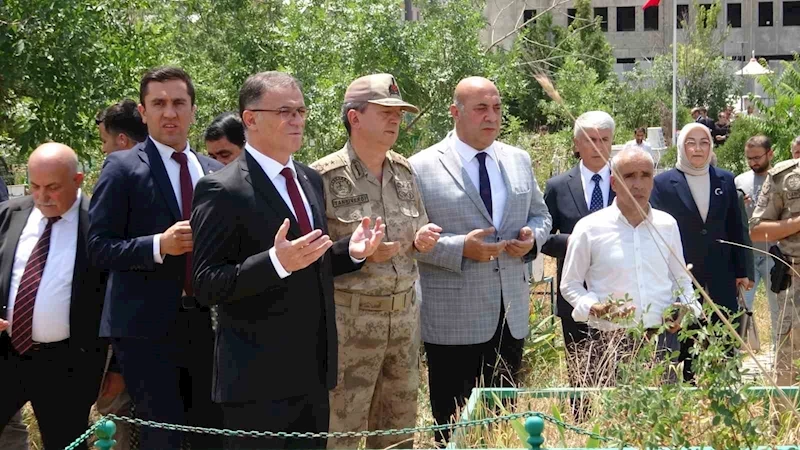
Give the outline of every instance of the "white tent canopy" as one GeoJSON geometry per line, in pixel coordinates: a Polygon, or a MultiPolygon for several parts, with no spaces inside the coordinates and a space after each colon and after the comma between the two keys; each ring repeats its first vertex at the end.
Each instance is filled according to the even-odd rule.
{"type": "Polygon", "coordinates": [[[753,55],[747,65],[746,65],[740,70],[734,73],[735,75],[746,76],[755,76],[767,74],[774,72],[768,68],[763,67],[761,64],[760,65],[754,56],[754,50],[753,55]]]}

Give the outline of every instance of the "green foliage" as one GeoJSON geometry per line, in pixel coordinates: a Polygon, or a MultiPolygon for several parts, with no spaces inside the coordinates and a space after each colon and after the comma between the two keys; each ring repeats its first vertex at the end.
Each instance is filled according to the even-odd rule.
{"type": "MultiPolygon", "coordinates": [[[[766,132],[763,121],[751,116],[740,116],[733,121],[731,125],[731,132],[725,144],[715,149],[718,159],[719,166],[735,173],[742,173],[749,169],[744,156],[745,142],[752,136],[766,132]]],[[[778,150],[779,149],[775,148],[777,157],[778,150]]]]}
{"type": "MultiPolygon", "coordinates": [[[[717,23],[721,8],[719,0],[708,6],[700,5],[694,1],[689,23],[684,20],[683,29],[686,43],[679,43],[677,51],[678,77],[677,91],[679,104],[689,108],[704,104],[709,110],[709,116],[713,117],[728,104],[728,99],[740,91],[742,80],[734,75],[721,51],[727,30],[722,31],[711,25],[717,23]]],[[[665,92],[672,93],[672,53],[669,52],[656,57],[653,62],[652,75],[659,89],[665,92]]]]}
{"type": "MultiPolygon", "coordinates": [[[[695,389],[690,389],[690,385],[674,381],[680,370],[667,361],[678,356],[678,352],[672,352],[664,361],[653,363],[653,356],[656,351],[656,342],[653,338],[639,350],[630,361],[621,365],[618,371],[618,389],[608,392],[603,399],[604,410],[607,414],[608,435],[617,438],[624,444],[641,448],[682,448],[694,446],[717,448],[755,448],[754,443],[764,444],[768,438],[766,418],[760,414],[754,414],[761,401],[747,390],[754,385],[743,380],[741,365],[743,353],[734,351],[734,338],[720,321],[714,321],[699,328],[679,332],[679,340],[694,339],[690,352],[694,355],[695,389]],[[704,436],[704,443],[698,440],[699,435],[704,436]]],[[[630,330],[632,339],[640,339],[644,330],[630,330]]],[[[706,316],[712,316],[711,308],[706,307],[706,316]]]]}
{"type": "Polygon", "coordinates": [[[561,69],[554,75],[553,83],[563,99],[565,103],[560,103],[550,100],[540,100],[539,107],[547,118],[547,122],[558,127],[571,127],[575,118],[584,112],[592,110],[604,110],[612,113],[617,89],[617,84],[610,80],[601,80],[599,74],[582,60],[568,55],[561,69]]]}
{"type": "Polygon", "coordinates": [[[762,99],[754,99],[760,114],[752,118],[758,123],[761,131],[772,139],[777,161],[791,158],[790,148],[791,142],[800,132],[800,57],[796,53],[792,62],[782,62],[783,70],[780,74],[761,75],[758,80],[765,92],[774,102],[770,105],[765,104],[762,99]]]}

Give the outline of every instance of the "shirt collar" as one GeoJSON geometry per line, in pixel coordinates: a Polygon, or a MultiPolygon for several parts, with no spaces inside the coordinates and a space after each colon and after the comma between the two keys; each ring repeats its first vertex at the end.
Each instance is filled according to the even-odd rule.
{"type": "MultiPolygon", "coordinates": [[[[454,148],[462,159],[463,163],[466,164],[470,163],[480,151],[470,146],[459,139],[456,132],[454,130],[452,134],[454,141],[454,148]]],[[[491,145],[482,151],[487,154],[490,158],[496,162],[497,160],[493,142],[491,145]]]]}
{"type": "Polygon", "coordinates": [[[617,198],[615,197],[608,209],[615,219],[621,222],[627,226],[632,228],[636,228],[645,224],[653,221],[653,209],[651,205],[649,208],[648,213],[646,219],[640,223],[637,227],[633,227],[622,213],[617,204],[617,198]]]}
{"type": "MultiPolygon", "coordinates": [[[[590,180],[595,173],[588,169],[584,164],[582,159],[579,164],[580,169],[582,176],[586,180],[590,180]]],[[[608,164],[607,164],[597,173],[602,177],[602,181],[607,182],[605,181],[610,181],[610,177],[611,173],[610,168],[608,164]]]]}
{"type": "MultiPolygon", "coordinates": [[[[78,209],[81,202],[82,196],[82,190],[78,189],[77,195],[76,199],[69,209],[63,214],[61,215],[61,219],[58,221],[65,221],[71,223],[77,220],[78,216],[78,209]]],[[[40,221],[46,218],[44,216],[38,208],[34,208],[31,213],[32,214],[36,215],[35,219],[40,221]]]]}
{"type": "Polygon", "coordinates": [[[297,172],[293,162],[293,158],[291,157],[286,165],[283,165],[275,160],[257,150],[246,141],[245,149],[256,161],[271,181],[280,175],[281,171],[286,167],[290,168],[297,178],[297,172]]]}
{"type": "MultiPolygon", "coordinates": [[[[167,160],[171,159],[172,153],[177,151],[173,148],[161,143],[156,140],[151,136],[148,138],[150,138],[156,147],[163,160],[167,160]]],[[[189,151],[191,147],[187,139],[186,145],[183,151],[189,151]]]]}

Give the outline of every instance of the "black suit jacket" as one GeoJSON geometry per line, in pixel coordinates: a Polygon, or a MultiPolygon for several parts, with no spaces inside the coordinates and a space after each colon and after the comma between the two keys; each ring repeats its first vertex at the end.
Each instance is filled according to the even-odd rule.
{"type": "MultiPolygon", "coordinates": [[[[90,201],[83,194],[79,210],[78,235],[72,284],[72,293],[70,305],[70,347],[89,353],[94,353],[97,358],[92,360],[98,371],[102,373],[107,342],[98,337],[98,332],[105,288],[106,277],[104,273],[90,265],[86,245],[89,225],[88,209],[90,201]]],[[[0,205],[0,232],[2,239],[0,246],[0,292],[1,303],[0,317],[6,318],[11,276],[17,246],[23,229],[34,207],[33,197],[29,196],[12,199],[0,205]]]]}
{"type": "MultiPolygon", "coordinates": [[[[255,159],[245,150],[239,158],[217,173],[203,178],[196,187],[191,225],[194,233],[194,286],[198,301],[205,305],[219,304],[219,309],[215,359],[213,399],[217,402],[239,402],[285,398],[335,386],[338,350],[333,298],[333,276],[361,268],[350,259],[348,249],[349,238],[337,241],[329,251],[315,263],[282,279],[278,275],[267,252],[273,247],[275,234],[286,217],[292,220],[287,239],[292,240],[302,235],[293,215],[274,186],[255,159]]],[[[299,182],[311,206],[314,226],[327,234],[323,185],[321,178],[314,170],[295,162],[299,182]]]]}
{"type": "MultiPolygon", "coordinates": [[[[101,325],[101,336],[116,337],[159,338],[165,336],[174,322],[178,311],[185,278],[185,256],[164,256],[163,264],[155,263],[153,253],[153,235],[164,232],[183,217],[161,156],[152,140],[148,138],[145,147],[111,153],[107,158],[95,188],[90,207],[91,226],[89,236],[89,252],[94,264],[110,272],[101,325]]],[[[204,174],[223,168],[221,164],[205,156],[197,155],[204,174]]]]}
{"type": "MultiPolygon", "coordinates": [[[[552,224],[551,235],[542,247],[542,253],[557,258],[557,271],[559,283],[557,297],[557,316],[562,317],[571,317],[573,307],[562,297],[560,283],[567,247],[567,241],[575,225],[580,219],[589,214],[581,178],[580,166],[576,165],[569,171],[554,177],[547,181],[544,194],[544,199],[552,218],[552,224]]],[[[615,194],[613,190],[609,189],[608,206],[613,201],[615,194]]]]}
{"type": "Polygon", "coordinates": [[[674,168],[655,177],[650,203],[655,208],[667,212],[675,218],[679,226],[686,264],[693,264],[692,273],[701,285],[706,287],[711,298],[719,305],[725,306],[732,311],[738,311],[737,294],[734,279],[747,277],[745,248],[717,242],[720,239],[742,244],[744,240],[745,229],[732,173],[712,166],[709,170],[710,184],[710,202],[706,221],[703,222],[688,185],[684,173],[674,168]]]}

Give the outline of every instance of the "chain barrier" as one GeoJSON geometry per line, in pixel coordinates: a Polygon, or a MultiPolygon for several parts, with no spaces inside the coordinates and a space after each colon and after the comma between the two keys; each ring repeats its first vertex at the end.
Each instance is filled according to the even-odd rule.
{"type": "Polygon", "coordinates": [[[102,422],[107,419],[123,421],[131,424],[179,432],[251,438],[286,438],[305,439],[336,438],[351,437],[349,438],[401,435],[432,432],[446,430],[484,426],[532,417],[538,417],[564,429],[605,442],[610,442],[612,439],[562,421],[552,416],[538,412],[523,412],[488,418],[460,422],[449,424],[397,429],[338,432],[290,432],[252,431],[209,428],[164,423],[136,418],[111,414],[103,416],[69,446],[64,450],[74,450],[93,433],[102,422]]]}
{"type": "Polygon", "coordinates": [[[93,432],[102,424],[104,419],[102,418],[98,420],[88,429],[80,436],[67,447],[66,446],[65,450],[74,450],[93,434],[93,432]]]}

